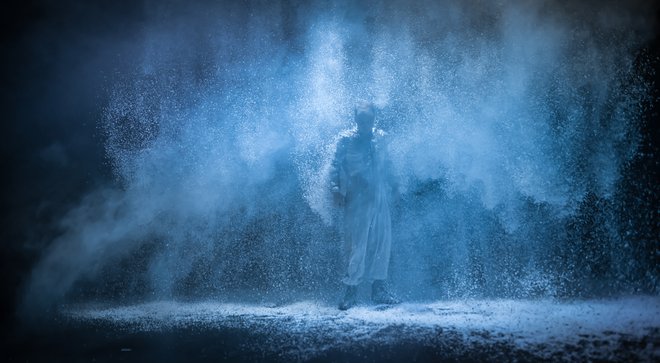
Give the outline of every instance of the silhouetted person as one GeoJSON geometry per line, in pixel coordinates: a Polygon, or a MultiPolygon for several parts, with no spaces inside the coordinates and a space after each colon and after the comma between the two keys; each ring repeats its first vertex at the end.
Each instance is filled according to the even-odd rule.
{"type": "Polygon", "coordinates": [[[332,166],[331,179],[331,189],[335,202],[344,207],[344,239],[349,250],[346,274],[342,281],[346,286],[345,294],[339,308],[345,310],[355,305],[358,285],[364,281],[372,282],[372,301],[381,304],[394,304],[399,302],[386,290],[385,282],[387,278],[391,246],[391,234],[390,197],[395,187],[391,176],[385,141],[385,132],[374,128],[375,108],[371,103],[361,102],[355,107],[355,119],[357,129],[339,140],[332,166]]]}

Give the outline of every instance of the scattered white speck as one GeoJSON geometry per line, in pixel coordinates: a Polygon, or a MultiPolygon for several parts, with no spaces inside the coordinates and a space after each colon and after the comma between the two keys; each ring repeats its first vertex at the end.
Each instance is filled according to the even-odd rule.
{"type": "MultiPolygon", "coordinates": [[[[314,301],[304,301],[281,306],[233,303],[206,302],[188,303],[169,301],[152,302],[137,305],[102,308],[80,305],[66,309],[65,314],[77,320],[106,322],[131,331],[157,331],[192,326],[209,329],[242,328],[281,336],[287,342],[304,341],[301,345],[288,344],[289,353],[304,357],[310,357],[329,349],[371,342],[393,342],[407,339],[420,342],[432,342],[441,333],[456,333],[467,343],[487,344],[503,342],[520,349],[532,351],[540,356],[549,356],[563,350],[567,344],[577,345],[581,342],[586,350],[592,349],[600,355],[608,353],[602,350],[616,349],[616,344],[584,344],[585,342],[610,341],[621,338],[638,339],[657,333],[660,328],[660,297],[631,297],[612,300],[602,300],[563,302],[548,300],[490,300],[442,301],[423,303],[406,303],[390,307],[359,306],[347,311],[339,311],[336,307],[314,301]]],[[[648,351],[649,358],[660,357],[660,350],[652,344],[648,351]]],[[[589,351],[581,352],[589,357],[589,351]]]]}

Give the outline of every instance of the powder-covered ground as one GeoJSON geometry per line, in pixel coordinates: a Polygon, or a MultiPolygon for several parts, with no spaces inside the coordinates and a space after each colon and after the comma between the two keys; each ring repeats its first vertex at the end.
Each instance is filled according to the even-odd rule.
{"type": "MultiPolygon", "coordinates": [[[[438,358],[481,360],[621,360],[660,361],[660,297],[631,297],[618,299],[563,302],[547,300],[487,300],[443,301],[423,303],[405,303],[395,306],[359,306],[344,313],[325,303],[305,301],[282,305],[163,301],[126,306],[81,305],[65,308],[64,315],[72,322],[88,326],[96,326],[107,334],[153,336],[171,333],[180,336],[220,337],[199,342],[195,337],[189,339],[200,354],[197,358],[213,358],[203,353],[223,351],[227,359],[249,353],[253,358],[291,360],[380,360],[395,356],[412,360],[428,360],[438,358]],[[211,349],[214,343],[224,348],[211,349]]],[[[140,339],[124,341],[116,348],[124,359],[141,350],[140,339]]]]}

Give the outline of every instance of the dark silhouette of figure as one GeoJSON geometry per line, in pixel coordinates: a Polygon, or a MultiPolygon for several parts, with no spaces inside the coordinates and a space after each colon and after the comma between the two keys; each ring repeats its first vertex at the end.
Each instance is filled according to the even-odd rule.
{"type": "Polygon", "coordinates": [[[332,166],[331,177],[331,189],[336,204],[344,207],[344,239],[349,251],[346,273],[342,281],[346,286],[345,294],[339,308],[345,310],[355,305],[358,285],[364,281],[372,282],[372,300],[379,304],[394,304],[399,302],[387,290],[385,283],[387,278],[391,246],[391,220],[390,211],[391,195],[397,189],[391,176],[384,131],[374,128],[375,109],[372,103],[360,102],[355,109],[355,120],[357,128],[339,140],[332,166]]]}

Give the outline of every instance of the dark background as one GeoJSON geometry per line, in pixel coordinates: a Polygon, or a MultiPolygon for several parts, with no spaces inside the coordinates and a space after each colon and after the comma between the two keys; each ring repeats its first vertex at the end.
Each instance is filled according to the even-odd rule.
{"type": "MultiPolygon", "coordinates": [[[[144,23],[144,4],[137,2],[98,1],[88,2],[66,1],[15,1],[2,3],[0,10],[2,69],[0,74],[2,93],[0,100],[3,113],[0,148],[3,174],[1,190],[2,210],[0,231],[2,302],[0,316],[6,327],[15,324],[17,297],[33,265],[60,230],[57,223],[62,214],[76,204],[85,193],[105,183],[113,183],[111,169],[104,155],[103,138],[97,124],[114,80],[131,65],[131,39],[144,23]]],[[[639,154],[624,172],[627,188],[626,208],[639,210],[640,219],[637,239],[643,242],[638,252],[648,268],[657,270],[659,261],[658,240],[659,230],[658,149],[660,142],[658,128],[658,69],[660,52],[658,35],[637,55],[641,76],[653,80],[652,101],[646,109],[642,126],[643,141],[639,154]]],[[[660,18],[660,14],[655,14],[656,24],[660,18]]]]}
{"type": "Polygon", "coordinates": [[[72,206],[88,191],[101,184],[111,181],[109,166],[104,158],[103,143],[97,125],[111,78],[132,60],[122,53],[121,40],[129,38],[140,25],[142,5],[138,2],[15,1],[3,3],[0,11],[2,31],[1,107],[3,111],[0,149],[3,174],[2,183],[2,214],[0,231],[2,267],[2,321],[12,322],[18,290],[40,253],[58,232],[57,224],[58,216],[72,206]]]}

